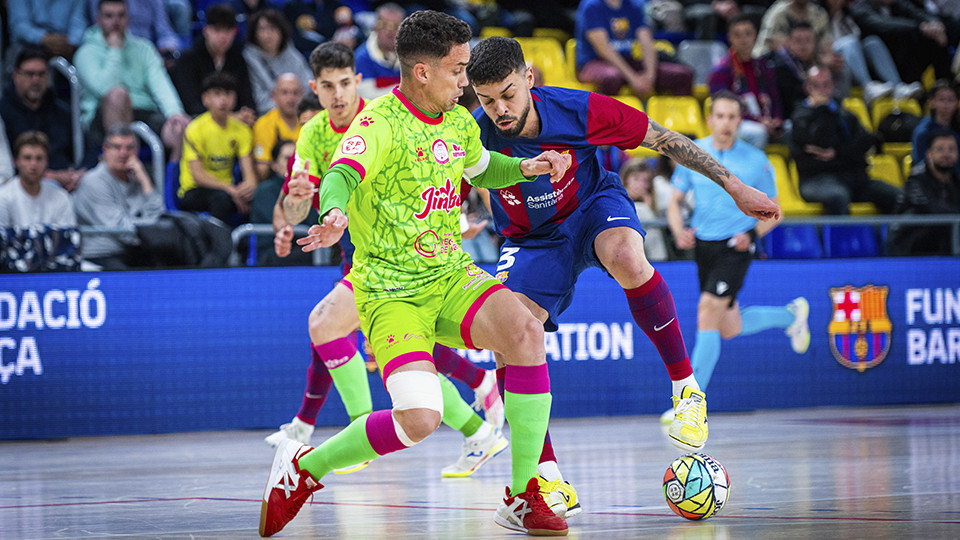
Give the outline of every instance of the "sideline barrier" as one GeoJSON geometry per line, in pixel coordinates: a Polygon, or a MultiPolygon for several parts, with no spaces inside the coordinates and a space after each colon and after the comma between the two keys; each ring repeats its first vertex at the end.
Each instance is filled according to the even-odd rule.
{"type": "MultiPolygon", "coordinates": [[[[289,420],[299,406],[310,356],[306,319],[311,308],[340,278],[337,268],[300,267],[126,272],[35,274],[0,277],[0,439],[40,438],[231,429],[269,429],[289,420]]],[[[812,344],[806,355],[795,355],[780,329],[726,341],[708,393],[712,412],[764,408],[958,402],[960,394],[960,258],[913,258],[816,261],[758,261],[751,267],[741,298],[742,305],[782,305],[801,294],[809,300],[812,344]],[[849,336],[850,322],[831,322],[837,317],[861,320],[861,333],[849,336]]],[[[670,382],[653,345],[632,322],[622,290],[599,270],[584,272],[571,307],[561,318],[561,331],[546,336],[555,417],[662,413],[669,405],[670,382]]],[[[689,351],[694,346],[698,292],[695,266],[690,261],[657,264],[673,292],[689,351]]],[[[344,425],[347,418],[338,396],[331,395],[319,418],[318,425],[344,425]]],[[[390,406],[378,374],[368,374],[376,409],[390,406]]],[[[472,352],[468,355],[486,369],[493,366],[489,352],[472,352]]]]}

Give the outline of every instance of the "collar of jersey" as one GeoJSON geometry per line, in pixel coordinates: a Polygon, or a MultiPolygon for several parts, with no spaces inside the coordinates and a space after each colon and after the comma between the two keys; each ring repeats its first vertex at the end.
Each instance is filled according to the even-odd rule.
{"type": "Polygon", "coordinates": [[[399,87],[395,87],[392,92],[397,98],[408,110],[412,114],[419,120],[429,125],[439,125],[443,120],[443,114],[442,112],[438,118],[431,118],[424,113],[404,95],[399,91],[399,87]]]}

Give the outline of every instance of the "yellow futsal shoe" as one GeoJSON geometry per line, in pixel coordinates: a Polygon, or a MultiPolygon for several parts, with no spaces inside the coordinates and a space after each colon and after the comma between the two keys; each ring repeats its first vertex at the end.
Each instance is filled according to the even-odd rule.
{"type": "Polygon", "coordinates": [[[372,463],[372,460],[368,460],[357,464],[345,467],[338,469],[334,469],[332,472],[335,474],[348,474],[357,472],[364,469],[372,463]]]}
{"type": "Polygon", "coordinates": [[[542,475],[538,475],[541,495],[552,511],[559,517],[566,519],[578,515],[582,510],[576,491],[570,483],[562,480],[548,481],[542,475]]]}
{"type": "Polygon", "coordinates": [[[670,441],[674,446],[689,452],[697,451],[703,447],[708,437],[707,412],[705,394],[689,386],[684,386],[680,397],[673,396],[675,415],[668,431],[670,441]]]}

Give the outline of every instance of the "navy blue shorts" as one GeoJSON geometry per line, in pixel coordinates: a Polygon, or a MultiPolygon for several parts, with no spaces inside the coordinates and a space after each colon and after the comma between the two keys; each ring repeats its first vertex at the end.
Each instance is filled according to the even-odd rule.
{"type": "Polygon", "coordinates": [[[512,290],[528,297],[548,312],[549,317],[544,326],[547,331],[557,331],[556,319],[571,303],[577,278],[588,267],[603,268],[594,251],[594,240],[602,231],[617,227],[628,227],[646,235],[637,216],[634,204],[620,185],[613,185],[604,189],[584,203],[547,237],[507,238],[501,248],[501,255],[497,268],[497,277],[512,290]]]}

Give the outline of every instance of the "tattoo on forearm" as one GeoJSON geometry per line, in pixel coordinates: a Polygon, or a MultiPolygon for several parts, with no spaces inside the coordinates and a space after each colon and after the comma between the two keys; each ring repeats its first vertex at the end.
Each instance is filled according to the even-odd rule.
{"type": "Polygon", "coordinates": [[[655,136],[652,142],[644,141],[641,146],[655,150],[672,159],[681,165],[700,173],[714,181],[721,187],[725,187],[724,179],[731,173],[714,158],[687,137],[667,129],[650,120],[648,130],[652,132],[655,136]]]}
{"type": "Polygon", "coordinates": [[[303,221],[308,216],[311,202],[309,199],[293,203],[285,200],[284,210],[285,215],[289,222],[293,224],[297,224],[303,221]]]}

